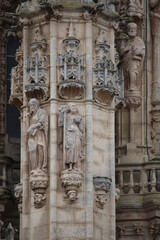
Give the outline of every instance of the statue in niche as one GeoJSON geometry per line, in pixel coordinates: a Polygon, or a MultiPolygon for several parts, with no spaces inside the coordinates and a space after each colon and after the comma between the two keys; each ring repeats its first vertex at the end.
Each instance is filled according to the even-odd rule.
{"type": "Polygon", "coordinates": [[[151,12],[151,26],[152,34],[155,36],[160,36],[160,0],[150,0],[150,6],[152,11],[151,12]]]}
{"type": "Polygon", "coordinates": [[[59,118],[58,123],[59,121],[59,126],[63,126],[63,160],[65,167],[65,169],[67,165],[67,169],[72,170],[72,169],[81,170],[81,162],[84,158],[83,147],[83,127],[82,118],[79,114],[79,112],[77,108],[74,103],[70,103],[66,106],[62,106],[60,109],[59,118]]]}
{"type": "Polygon", "coordinates": [[[121,60],[119,66],[123,69],[124,73],[125,89],[126,90],[133,91],[138,90],[139,92],[141,85],[141,78],[144,60],[145,54],[145,46],[143,40],[139,37],[137,37],[137,25],[132,22],[127,24],[127,33],[130,39],[126,42],[122,41],[118,50],[121,60]]]}
{"type": "Polygon", "coordinates": [[[14,240],[15,233],[17,230],[13,227],[11,223],[9,223],[5,231],[5,234],[6,240],[14,240]]]}
{"type": "Polygon", "coordinates": [[[46,173],[47,171],[47,153],[48,125],[48,117],[47,112],[43,109],[39,107],[39,102],[36,98],[32,98],[29,102],[29,125],[30,125],[28,129],[28,147],[29,151],[30,167],[30,172],[31,174],[38,173],[46,173]]]}

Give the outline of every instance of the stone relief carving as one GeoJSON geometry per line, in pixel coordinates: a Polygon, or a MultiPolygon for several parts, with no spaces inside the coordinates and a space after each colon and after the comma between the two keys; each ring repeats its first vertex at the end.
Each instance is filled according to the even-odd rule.
{"type": "Polygon", "coordinates": [[[46,189],[48,185],[47,164],[47,160],[48,138],[48,115],[46,111],[39,106],[39,102],[36,98],[32,98],[29,102],[29,115],[28,113],[29,121],[29,127],[27,132],[28,134],[28,145],[30,172],[30,181],[31,187],[35,194],[34,199],[34,204],[36,208],[42,207],[45,203],[46,202],[44,194],[46,189]]]}
{"type": "Polygon", "coordinates": [[[139,37],[137,37],[137,25],[132,22],[127,24],[127,33],[129,38],[127,42],[123,40],[120,43],[118,50],[120,57],[120,61],[121,59],[119,66],[123,69],[124,75],[124,84],[126,101],[129,106],[138,107],[141,103],[141,91],[140,93],[141,87],[141,79],[143,66],[144,62],[145,52],[145,46],[143,40],[139,37]]]}
{"type": "Polygon", "coordinates": [[[20,184],[16,184],[14,190],[14,194],[18,201],[18,207],[19,213],[22,213],[22,196],[23,192],[22,183],[18,183],[20,184]]]}
{"type": "Polygon", "coordinates": [[[23,104],[23,56],[22,47],[20,46],[18,50],[16,52],[16,60],[18,63],[18,65],[17,66],[12,68],[11,73],[11,90],[10,103],[15,105],[18,109],[21,109],[21,107],[23,104]]]}
{"type": "Polygon", "coordinates": [[[45,54],[46,49],[47,45],[46,41],[42,35],[41,28],[40,24],[35,30],[34,39],[32,43],[31,44],[32,56],[31,56],[27,58],[27,62],[26,69],[28,77],[28,82],[25,86],[26,95],[30,98],[35,97],[40,100],[43,101],[47,99],[48,97],[48,88],[49,84],[48,79],[49,79],[48,72],[48,58],[45,54]]]}
{"type": "Polygon", "coordinates": [[[101,209],[104,209],[104,206],[107,200],[107,193],[110,191],[111,187],[111,179],[110,179],[106,177],[94,177],[93,180],[95,190],[95,194],[96,206],[101,209]]]}
{"type": "Polygon", "coordinates": [[[122,82],[119,77],[118,71],[116,67],[111,60],[108,59],[108,54],[110,46],[108,44],[106,39],[105,34],[101,29],[96,40],[95,52],[96,52],[94,67],[93,69],[94,73],[94,78],[93,95],[96,102],[106,105],[110,104],[115,94],[119,94],[121,92],[122,82]]]}
{"type": "Polygon", "coordinates": [[[59,54],[58,57],[58,64],[60,77],[59,78],[59,94],[61,98],[68,99],[82,99],[84,94],[85,89],[85,85],[83,81],[84,69],[84,56],[82,55],[78,55],[77,51],[80,44],[80,40],[75,37],[75,35],[73,25],[71,20],[70,24],[67,38],[63,40],[63,44],[66,50],[64,54],[59,54]]]}
{"type": "Polygon", "coordinates": [[[63,148],[63,169],[66,169],[61,172],[61,176],[62,186],[64,187],[70,203],[73,203],[77,199],[78,189],[82,184],[83,175],[81,171],[81,164],[84,159],[83,140],[83,126],[82,117],[79,113],[78,109],[74,103],[69,103],[68,105],[62,106],[60,107],[59,112],[59,117],[58,121],[59,127],[63,127],[63,135],[62,139],[63,143],[62,142],[63,148]],[[73,199],[73,194],[75,197],[75,199],[73,199]]]}

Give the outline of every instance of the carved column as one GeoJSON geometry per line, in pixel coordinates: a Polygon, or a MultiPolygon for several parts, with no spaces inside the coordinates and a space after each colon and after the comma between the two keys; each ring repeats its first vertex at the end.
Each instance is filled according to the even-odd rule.
{"type": "Polygon", "coordinates": [[[152,126],[153,130],[152,131],[152,135],[153,145],[152,152],[155,156],[156,159],[160,159],[160,89],[160,69],[159,65],[160,61],[160,1],[154,0],[150,0],[151,14],[151,28],[153,44],[153,73],[152,92],[152,103],[153,107],[152,114],[152,126]]]}
{"type": "Polygon", "coordinates": [[[56,69],[57,61],[57,33],[58,25],[57,21],[53,18],[51,18],[50,21],[50,96],[51,100],[50,105],[50,133],[51,131],[50,138],[50,146],[52,146],[50,149],[50,213],[51,211],[49,222],[50,220],[50,239],[54,238],[53,237],[53,236],[57,236],[56,230],[57,222],[57,192],[58,171],[57,154],[57,104],[56,97],[57,99],[57,73],[56,69]]]}
{"type": "Polygon", "coordinates": [[[22,114],[21,129],[21,159],[22,179],[23,190],[22,211],[23,213],[21,221],[21,226],[22,231],[20,231],[21,233],[21,237],[27,240],[29,240],[29,231],[27,227],[26,229],[27,224],[29,226],[29,177],[29,169],[27,149],[27,136],[26,132],[29,126],[28,117],[26,117],[28,113],[27,104],[27,99],[25,93],[25,84],[27,81],[27,75],[25,67],[26,65],[26,59],[28,55],[28,51],[29,33],[29,20],[27,19],[22,19],[23,33],[23,82],[23,106],[24,106],[22,114]]]}
{"type": "Polygon", "coordinates": [[[92,131],[93,129],[92,108],[92,56],[92,20],[88,20],[85,25],[86,48],[86,110],[85,108],[86,114],[86,168],[87,172],[86,177],[86,213],[88,216],[88,220],[87,218],[88,223],[86,222],[87,226],[86,231],[86,237],[91,238],[93,238],[93,151],[92,153],[93,145],[93,135],[92,131]]]}

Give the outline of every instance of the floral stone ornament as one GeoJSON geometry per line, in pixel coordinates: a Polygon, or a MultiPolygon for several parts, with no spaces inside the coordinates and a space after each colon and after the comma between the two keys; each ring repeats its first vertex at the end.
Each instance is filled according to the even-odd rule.
{"type": "Polygon", "coordinates": [[[104,206],[107,200],[107,193],[110,191],[111,187],[111,179],[107,177],[94,177],[93,180],[95,190],[95,194],[96,206],[101,209],[104,209],[104,206]]]}

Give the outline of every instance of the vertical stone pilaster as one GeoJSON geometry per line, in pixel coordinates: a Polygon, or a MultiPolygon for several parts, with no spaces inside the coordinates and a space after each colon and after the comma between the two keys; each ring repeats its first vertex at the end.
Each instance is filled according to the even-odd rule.
{"type": "Polygon", "coordinates": [[[29,122],[27,115],[27,100],[25,94],[25,84],[27,80],[26,69],[25,70],[27,55],[28,57],[28,52],[29,32],[29,20],[25,19],[23,23],[23,62],[23,78],[24,76],[23,83],[24,81],[23,88],[23,107],[24,105],[22,116],[23,120],[21,123],[21,150],[21,168],[23,173],[22,176],[23,191],[22,210],[22,214],[23,212],[22,219],[22,230],[21,235],[22,239],[24,239],[29,240],[30,238],[29,230],[30,222],[29,216],[30,212],[29,190],[29,166],[27,152],[27,130],[29,125],[28,120],[29,122]]]}
{"type": "Polygon", "coordinates": [[[94,202],[93,195],[93,129],[92,108],[92,21],[90,20],[86,22],[85,34],[86,38],[86,161],[86,183],[85,181],[86,187],[86,238],[94,239],[93,238],[93,200],[94,202]]]}
{"type": "Polygon", "coordinates": [[[51,100],[50,107],[50,187],[50,220],[49,218],[50,225],[49,234],[50,238],[48,239],[54,239],[58,236],[56,234],[57,224],[57,179],[58,175],[57,158],[57,99],[56,101],[57,93],[57,74],[56,70],[57,58],[57,27],[58,23],[55,19],[51,19],[50,22],[50,96],[51,100]]]}

